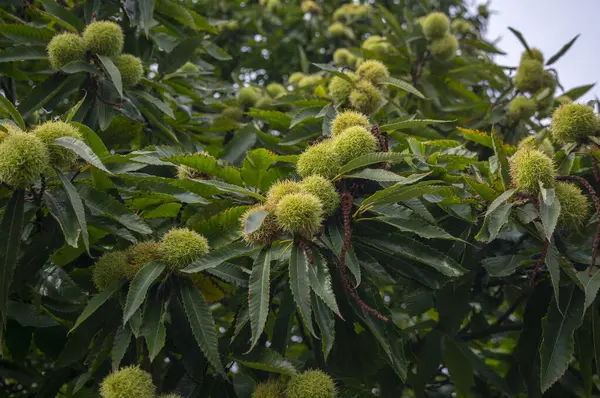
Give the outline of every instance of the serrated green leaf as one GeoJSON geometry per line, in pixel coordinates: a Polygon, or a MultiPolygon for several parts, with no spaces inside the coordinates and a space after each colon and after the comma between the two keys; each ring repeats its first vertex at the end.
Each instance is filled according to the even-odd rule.
{"type": "Polygon", "coordinates": [[[87,305],[77,319],[74,326],[70,329],[69,333],[73,332],[87,319],[93,314],[110,299],[112,298],[115,293],[118,289],[120,285],[119,283],[114,283],[105,289],[101,291],[90,300],[87,305]]]}
{"type": "Polygon", "coordinates": [[[251,345],[248,352],[252,350],[257,343],[264,329],[266,323],[269,310],[270,288],[270,274],[271,252],[269,248],[262,250],[256,259],[254,263],[250,277],[248,293],[249,311],[249,315],[252,334],[251,345]]]}
{"type": "Polygon", "coordinates": [[[422,99],[426,99],[426,97],[418,90],[413,86],[407,82],[397,79],[393,77],[387,77],[380,82],[380,84],[384,84],[393,86],[412,94],[422,99]]]}
{"type": "Polygon", "coordinates": [[[456,240],[458,239],[439,227],[434,225],[427,224],[424,220],[416,219],[407,219],[396,217],[386,217],[377,217],[376,219],[394,226],[400,230],[406,232],[412,232],[426,239],[443,239],[456,240]]]}
{"type": "Polygon", "coordinates": [[[462,275],[467,271],[458,263],[452,258],[437,250],[418,241],[402,236],[390,235],[386,239],[368,238],[361,238],[367,243],[376,246],[391,253],[399,255],[430,266],[444,275],[451,277],[457,277],[462,275]]]}
{"type": "Polygon", "coordinates": [[[260,248],[249,245],[243,241],[238,241],[214,250],[191,263],[185,268],[180,271],[187,273],[194,273],[203,271],[217,266],[225,262],[234,258],[251,254],[258,250],[260,248]]]}
{"type": "Polygon", "coordinates": [[[577,34],[576,36],[567,43],[561,47],[561,48],[557,53],[550,57],[546,63],[547,67],[553,64],[557,61],[568,51],[578,38],[579,38],[580,34],[577,34]]]}
{"type": "Polygon", "coordinates": [[[75,214],[80,230],[83,242],[85,246],[87,252],[89,253],[89,234],[87,228],[87,223],[85,213],[85,211],[82,200],[79,194],[76,189],[68,178],[58,170],[56,170],[58,176],[62,183],[75,214]]]}
{"type": "Polygon", "coordinates": [[[15,107],[5,96],[0,94],[0,108],[7,112],[23,131],[26,129],[25,123],[21,115],[15,107]]]}
{"type": "Polygon", "coordinates": [[[81,230],[75,214],[72,207],[63,191],[53,190],[53,191],[44,191],[44,202],[49,212],[58,222],[60,226],[67,244],[73,247],[77,247],[78,238],[79,238],[81,230]]]}
{"type": "Polygon", "coordinates": [[[54,35],[52,31],[48,29],[42,29],[23,24],[0,24],[0,33],[17,44],[36,45],[44,46],[48,44],[54,35]]]}
{"type": "Polygon", "coordinates": [[[194,180],[196,182],[214,187],[223,192],[252,197],[261,201],[265,201],[265,197],[254,191],[249,189],[230,184],[215,180],[194,180]]]}
{"type": "Polygon", "coordinates": [[[105,215],[117,221],[130,230],[144,234],[152,233],[152,231],[138,216],[131,212],[128,208],[106,193],[95,189],[86,185],[80,184],[78,187],[78,191],[84,201],[86,206],[96,215],[105,215]]]}
{"type": "Polygon", "coordinates": [[[276,169],[270,167],[276,160],[276,155],[267,149],[259,148],[248,152],[244,161],[241,171],[242,178],[247,186],[254,187],[262,191],[266,191],[274,182],[278,180],[279,175],[276,169]]]}
{"type": "Polygon", "coordinates": [[[158,298],[150,301],[144,313],[142,327],[141,325],[140,332],[142,336],[144,336],[148,350],[150,361],[153,362],[156,357],[165,345],[166,335],[166,329],[164,323],[163,303],[158,298]]]}
{"type": "Polygon", "coordinates": [[[357,173],[353,174],[345,175],[344,178],[355,178],[366,179],[374,181],[383,182],[400,182],[404,184],[408,184],[419,180],[429,175],[429,173],[423,174],[413,174],[408,177],[404,177],[390,171],[382,169],[371,169],[367,168],[362,170],[357,173]]]}
{"type": "Polygon", "coordinates": [[[61,137],[54,140],[53,145],[57,145],[71,150],[82,158],[87,161],[94,166],[103,171],[109,174],[112,174],[104,165],[97,155],[93,152],[91,148],[86,145],[83,141],[70,137],[61,137]]]}
{"type": "Polygon", "coordinates": [[[272,129],[289,129],[292,118],[286,114],[282,112],[273,110],[264,110],[253,108],[251,108],[246,114],[254,118],[255,118],[267,121],[272,129]]]}
{"type": "Polygon", "coordinates": [[[524,47],[527,51],[530,51],[530,48],[527,43],[522,33],[519,31],[511,27],[508,27],[509,30],[514,34],[524,47]]]}
{"type": "Polygon", "coordinates": [[[156,107],[161,111],[173,119],[175,118],[173,111],[170,105],[166,103],[151,95],[144,91],[137,91],[135,94],[140,98],[148,103],[152,104],[156,107]]]}
{"type": "Polygon", "coordinates": [[[582,96],[586,94],[594,87],[595,87],[595,82],[594,84],[584,85],[573,88],[562,94],[562,96],[568,97],[575,101],[582,97],[582,96]]]}
{"type": "Polygon", "coordinates": [[[254,232],[260,228],[264,220],[269,213],[269,212],[262,210],[258,210],[251,213],[246,217],[244,224],[244,234],[250,234],[254,232]]]}
{"type": "Polygon", "coordinates": [[[384,132],[400,130],[427,126],[431,124],[452,123],[457,120],[445,120],[423,119],[410,119],[408,120],[401,121],[380,126],[380,130],[384,132]]]}
{"type": "Polygon", "coordinates": [[[277,373],[292,376],[296,374],[297,372],[293,364],[278,353],[270,349],[265,349],[263,350],[257,351],[241,356],[235,357],[235,360],[248,368],[261,370],[266,372],[277,373]]]}
{"type": "Polygon", "coordinates": [[[119,326],[116,332],[111,353],[111,357],[112,371],[115,372],[119,369],[121,361],[124,357],[127,350],[131,342],[132,332],[130,327],[126,325],[119,325],[119,326]]]}
{"type": "Polygon", "coordinates": [[[473,369],[468,359],[464,355],[462,350],[457,346],[455,342],[448,338],[446,338],[444,344],[443,360],[446,367],[447,367],[454,384],[459,392],[465,396],[468,396],[474,383],[473,369]]]}
{"type": "Polygon", "coordinates": [[[297,125],[309,119],[317,118],[321,115],[322,107],[320,106],[310,106],[301,109],[295,114],[290,123],[290,129],[297,125]]]}
{"type": "Polygon", "coordinates": [[[44,47],[17,46],[15,47],[9,47],[0,52],[0,63],[15,62],[19,61],[32,60],[38,60],[47,59],[47,54],[44,47]]]}
{"type": "Polygon", "coordinates": [[[204,48],[210,56],[211,56],[217,60],[222,61],[227,61],[232,59],[232,58],[225,50],[221,48],[211,41],[205,40],[202,44],[204,48]]]}
{"type": "Polygon", "coordinates": [[[159,262],[155,261],[143,266],[137,273],[130,285],[123,313],[123,324],[126,324],[143,302],[150,287],[162,273],[165,269],[165,265],[159,262]]]}
{"type": "Polygon", "coordinates": [[[208,360],[218,373],[225,377],[225,373],[218,350],[218,344],[217,331],[215,323],[209,307],[199,290],[192,284],[187,283],[181,289],[181,299],[192,331],[198,345],[208,360]]]}
{"type": "Polygon", "coordinates": [[[545,259],[545,263],[551,276],[551,280],[556,300],[556,301],[560,302],[560,276],[561,272],[560,263],[558,248],[556,246],[554,239],[551,239],[548,248],[545,259]]]}
{"type": "Polygon", "coordinates": [[[582,320],[584,313],[584,306],[585,296],[577,287],[571,284],[565,287],[561,293],[561,297],[558,303],[553,299],[549,306],[548,315],[542,320],[543,328],[543,337],[540,351],[541,365],[541,377],[540,384],[542,392],[546,391],[559,379],[560,379],[567,369],[574,352],[574,341],[573,335],[575,330],[582,324],[582,320]]]}
{"type": "Polygon", "coordinates": [[[241,237],[242,233],[240,226],[240,220],[243,214],[250,209],[250,206],[236,206],[223,211],[207,219],[195,220],[191,225],[192,229],[200,233],[208,239],[212,248],[217,248],[231,243],[241,237]]]}
{"type": "Polygon", "coordinates": [[[392,164],[401,162],[414,156],[409,154],[404,154],[393,152],[377,152],[369,154],[360,156],[352,160],[340,168],[339,173],[341,175],[345,174],[353,170],[367,166],[373,164],[385,162],[392,164]]]}
{"type": "Polygon", "coordinates": [[[308,260],[304,252],[300,247],[299,242],[294,242],[289,262],[289,282],[292,293],[300,314],[305,324],[308,328],[312,335],[316,336],[312,322],[312,315],[310,293],[311,289],[308,272],[308,260]]]}
{"type": "Polygon", "coordinates": [[[118,69],[110,57],[102,55],[96,54],[96,55],[101,62],[104,68],[108,74],[115,87],[121,98],[123,97],[123,85],[121,75],[118,69]]]}
{"type": "Polygon", "coordinates": [[[448,195],[453,192],[453,188],[447,186],[433,185],[440,182],[438,181],[429,181],[419,182],[413,185],[405,186],[405,183],[409,183],[423,177],[417,174],[414,179],[408,178],[406,182],[400,182],[390,187],[377,192],[365,199],[361,204],[358,212],[362,213],[368,210],[374,206],[389,203],[397,203],[405,200],[422,196],[426,194],[433,194],[448,195]]]}
{"type": "Polygon", "coordinates": [[[511,254],[509,255],[505,255],[486,258],[481,261],[482,264],[490,276],[497,277],[503,277],[507,276],[512,275],[517,267],[524,261],[528,260],[530,256],[515,254],[511,254]]]}
{"type": "Polygon", "coordinates": [[[322,70],[326,71],[347,81],[351,83],[352,84],[354,84],[350,76],[345,73],[339,71],[338,68],[332,65],[319,63],[313,63],[313,65],[322,70]]]}
{"type": "Polygon", "coordinates": [[[330,274],[324,259],[318,251],[319,250],[312,250],[314,264],[308,265],[308,277],[312,291],[336,314],[341,318],[342,318],[341,314],[336,301],[335,295],[333,291],[330,274]]]}
{"type": "Polygon", "coordinates": [[[22,326],[27,327],[43,328],[60,326],[60,323],[55,319],[49,316],[35,305],[31,304],[14,301],[8,301],[7,314],[8,318],[13,319],[22,326]]]}
{"type": "Polygon", "coordinates": [[[561,207],[558,199],[555,195],[554,188],[548,188],[540,187],[540,199],[539,197],[540,218],[543,226],[546,239],[550,240],[558,222],[558,218],[560,214],[561,207]]]}
{"type": "Polygon", "coordinates": [[[319,296],[313,293],[312,294],[312,300],[315,320],[321,332],[320,338],[321,340],[321,346],[324,358],[326,362],[335,341],[335,319],[332,312],[319,296]]]}

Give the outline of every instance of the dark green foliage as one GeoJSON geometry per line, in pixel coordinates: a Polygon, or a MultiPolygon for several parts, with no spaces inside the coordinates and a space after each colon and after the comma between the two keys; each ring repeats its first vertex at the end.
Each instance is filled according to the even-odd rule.
{"type": "Polygon", "coordinates": [[[4,1],[0,6],[0,280],[0,397],[155,397],[443,397],[600,396],[597,383],[600,359],[599,268],[592,267],[598,252],[598,103],[579,101],[592,85],[563,90],[559,70],[551,67],[576,42],[556,43],[557,53],[544,58],[517,29],[510,28],[525,48],[519,65],[507,68],[494,62],[499,50],[484,36],[493,5],[472,10],[463,0],[419,0],[362,2],[322,1],[153,0],[67,1],[4,1]]]}

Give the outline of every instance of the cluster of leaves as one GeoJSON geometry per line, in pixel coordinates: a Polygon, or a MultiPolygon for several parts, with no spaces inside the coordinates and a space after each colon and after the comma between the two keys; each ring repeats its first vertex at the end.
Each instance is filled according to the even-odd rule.
{"type": "MultiPolygon", "coordinates": [[[[0,186],[1,221],[0,226],[0,396],[111,397],[109,386],[122,375],[143,370],[143,387],[161,394],[174,392],[182,396],[257,397],[266,384],[291,385],[310,369],[321,369],[334,380],[339,397],[454,396],[596,396],[600,359],[599,305],[600,271],[595,267],[600,207],[595,189],[599,189],[597,100],[572,112],[558,104],[578,100],[592,85],[564,90],[552,66],[575,42],[574,38],[546,61],[512,28],[525,47],[520,67],[502,68],[493,59],[502,52],[482,36],[490,13],[485,5],[474,13],[460,0],[421,0],[354,5],[342,2],[122,0],[96,1],[14,0],[0,6],[0,135],[18,128],[26,132],[57,118],[79,134],[46,143],[78,160],[28,176],[27,184],[0,186]],[[375,144],[337,162],[325,176],[341,196],[308,230],[276,220],[283,230],[260,241],[250,239],[270,221],[269,192],[280,180],[307,177],[299,158],[336,139],[334,120],[346,107],[368,112],[370,130],[360,127],[375,144]],[[83,58],[52,69],[46,47],[58,33],[82,34],[94,21],[116,22],[124,33],[124,52],[142,59],[145,76],[135,84],[125,86],[116,59],[88,51],[83,58]],[[576,193],[595,206],[590,219],[581,219],[569,199],[576,193]],[[113,258],[117,273],[110,284],[98,284],[97,274],[113,258]],[[534,174],[523,175],[519,162],[533,154],[547,163],[546,170],[533,161],[534,174]],[[540,84],[523,86],[524,64],[534,62],[540,84]],[[348,98],[341,101],[330,95],[334,81],[348,86],[348,98]],[[424,27],[434,11],[444,26],[433,35],[424,27]],[[562,189],[552,176],[577,183],[585,190],[562,189]],[[439,40],[451,40],[451,51],[439,56],[439,40]],[[127,274],[117,267],[136,264],[127,274]],[[588,120],[573,130],[571,121],[588,120]],[[523,98],[534,104],[523,109],[523,98]],[[377,106],[361,106],[376,99],[377,106]]],[[[323,153],[322,164],[330,164],[340,149],[323,153]]]]}

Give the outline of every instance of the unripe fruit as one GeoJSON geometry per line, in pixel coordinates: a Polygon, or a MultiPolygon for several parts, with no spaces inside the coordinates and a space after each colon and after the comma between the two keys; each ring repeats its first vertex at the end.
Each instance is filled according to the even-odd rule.
{"type": "Polygon", "coordinates": [[[536,103],[534,99],[519,95],[512,99],[509,104],[508,115],[509,119],[516,122],[525,119],[527,119],[534,115],[536,111],[536,103]]]}
{"type": "Polygon", "coordinates": [[[547,138],[545,138],[536,146],[535,140],[535,136],[532,135],[523,139],[522,139],[518,145],[518,148],[538,149],[544,153],[551,158],[553,157],[555,153],[553,145],[551,141],[547,138]]]}
{"type": "Polygon", "coordinates": [[[116,23],[108,21],[99,21],[97,22],[93,22],[87,26],[83,33],[83,39],[87,50],[95,54],[109,56],[117,56],[122,52],[124,41],[123,33],[121,27],[116,23]]]}
{"type": "Polygon", "coordinates": [[[260,93],[258,89],[254,87],[244,87],[239,90],[237,97],[238,102],[241,107],[246,109],[254,106],[260,98],[260,93]]]}
{"type": "Polygon", "coordinates": [[[288,83],[291,84],[297,84],[301,79],[305,77],[305,74],[301,72],[293,72],[288,79],[288,83]]]}
{"type": "Polygon", "coordinates": [[[530,48],[529,52],[526,50],[522,53],[521,58],[521,63],[525,60],[535,60],[543,64],[544,62],[544,58],[543,54],[540,49],[534,48],[530,48]]]}
{"type": "Polygon", "coordinates": [[[278,83],[272,83],[266,86],[266,90],[267,94],[273,98],[278,98],[285,95],[287,92],[286,88],[282,85],[278,83]]]}
{"type": "Polygon", "coordinates": [[[105,289],[116,282],[126,279],[125,274],[125,269],[127,265],[127,256],[125,252],[119,251],[106,253],[96,262],[93,268],[92,278],[93,282],[97,289],[101,291],[105,289]]]}
{"type": "Polygon", "coordinates": [[[330,376],[319,370],[310,370],[294,376],[290,380],[287,387],[287,398],[335,398],[337,394],[334,381],[332,380],[330,376]]]}
{"type": "Polygon", "coordinates": [[[512,182],[519,191],[532,194],[536,194],[540,190],[539,182],[545,188],[549,188],[553,187],[556,173],[553,161],[544,153],[536,149],[521,148],[510,158],[510,173],[512,182]]]}
{"type": "Polygon", "coordinates": [[[318,14],[322,12],[321,8],[315,1],[311,0],[303,0],[301,4],[301,10],[303,13],[307,13],[318,14]]]}
{"type": "Polygon", "coordinates": [[[468,34],[472,30],[472,26],[469,22],[462,19],[457,19],[452,22],[452,28],[455,32],[463,35],[468,34]]]}
{"type": "Polygon", "coordinates": [[[312,74],[304,77],[298,81],[298,87],[301,88],[308,88],[313,87],[319,84],[323,80],[322,76],[316,74],[312,74]]]}
{"type": "Polygon", "coordinates": [[[144,73],[143,69],[143,65],[141,59],[137,57],[130,54],[124,54],[119,56],[116,60],[115,65],[119,71],[121,75],[123,85],[129,87],[137,85],[142,78],[144,73]]]}
{"type": "Polygon", "coordinates": [[[286,232],[293,234],[299,234],[309,237],[315,234],[320,228],[323,215],[322,205],[316,196],[304,193],[287,195],[280,200],[275,209],[275,215],[280,228],[286,232]]]}
{"type": "Polygon", "coordinates": [[[450,22],[448,18],[444,13],[438,12],[432,12],[426,16],[422,23],[422,29],[425,37],[429,40],[441,39],[449,32],[450,26],[450,22]]]}
{"type": "Polygon", "coordinates": [[[4,182],[9,185],[16,188],[25,188],[30,184],[40,179],[40,176],[49,165],[49,155],[47,147],[37,136],[27,133],[15,133],[7,136],[0,145],[0,181],[4,182]]]}
{"type": "Polygon", "coordinates": [[[234,106],[230,106],[225,108],[224,108],[221,113],[222,117],[231,119],[236,121],[240,121],[243,117],[244,113],[243,114],[243,110],[238,107],[234,106]]]}
{"type": "Polygon", "coordinates": [[[326,215],[331,215],[337,208],[339,204],[339,196],[333,184],[328,180],[318,175],[314,175],[306,178],[301,181],[300,185],[303,192],[316,196],[322,204],[324,213],[326,215]]]}
{"type": "Polygon", "coordinates": [[[48,121],[43,124],[38,126],[33,130],[33,134],[39,138],[48,148],[49,160],[50,166],[52,166],[62,170],[67,170],[73,167],[76,163],[78,155],[69,149],[53,144],[57,138],[66,137],[82,140],[83,138],[78,129],[67,123],[60,121],[48,121]]]}
{"type": "Polygon", "coordinates": [[[209,252],[209,247],[208,242],[205,237],[193,231],[186,228],[174,228],[164,235],[161,241],[161,256],[167,266],[172,270],[178,270],[187,266],[209,252]]]}
{"type": "Polygon", "coordinates": [[[370,10],[370,6],[361,4],[348,3],[343,5],[336,9],[333,15],[333,19],[337,21],[344,19],[359,19],[363,18],[367,16],[370,10]]]}
{"type": "Polygon", "coordinates": [[[367,38],[362,44],[361,46],[363,49],[384,55],[389,53],[392,51],[392,47],[385,37],[380,36],[376,35],[372,35],[367,38]]]}
{"type": "Polygon", "coordinates": [[[588,218],[590,204],[587,198],[579,187],[572,183],[564,182],[557,182],[555,188],[556,197],[557,197],[560,203],[560,213],[558,223],[562,226],[569,228],[573,228],[582,225],[588,218]]]}
{"type": "Polygon", "coordinates": [[[252,398],[280,398],[285,396],[286,383],[280,380],[270,380],[268,381],[257,384],[256,388],[251,397],[252,398]]]}
{"type": "Polygon", "coordinates": [[[178,69],[177,68],[176,73],[190,73],[199,72],[199,68],[194,64],[188,61],[185,64],[178,69]]]}
{"type": "Polygon", "coordinates": [[[260,109],[268,109],[272,107],[273,102],[272,98],[268,97],[261,97],[256,103],[254,106],[255,108],[260,109]]]}
{"type": "Polygon", "coordinates": [[[191,274],[187,274],[188,277],[197,288],[201,291],[202,295],[206,302],[213,303],[222,300],[224,297],[224,292],[221,290],[213,279],[201,273],[195,273],[191,274]]]}
{"type": "Polygon", "coordinates": [[[289,180],[282,180],[276,182],[272,185],[267,193],[266,208],[272,208],[278,203],[280,199],[287,195],[301,192],[301,187],[299,183],[295,181],[289,180]]]}
{"type": "Polygon", "coordinates": [[[326,140],[310,147],[299,156],[296,168],[298,174],[302,177],[307,177],[311,175],[320,175],[325,178],[330,179],[337,175],[341,164],[340,160],[337,154],[333,149],[333,140],[326,140]]]}
{"type": "Polygon", "coordinates": [[[350,82],[338,76],[334,76],[331,80],[328,87],[329,89],[329,95],[335,104],[343,104],[348,100],[349,96],[353,89],[353,84],[350,82]]]}
{"type": "Polygon", "coordinates": [[[279,226],[276,218],[274,214],[268,214],[264,219],[260,227],[254,231],[246,234],[246,224],[249,216],[257,211],[270,211],[268,206],[257,206],[246,211],[242,217],[242,224],[241,226],[244,239],[247,243],[261,246],[269,244],[278,238],[279,230],[279,226]]]}
{"type": "Polygon", "coordinates": [[[53,70],[58,70],[71,62],[78,61],[85,61],[85,45],[83,40],[79,35],[71,33],[63,33],[54,36],[47,47],[48,57],[53,70]]]}
{"type": "Polygon", "coordinates": [[[432,52],[433,57],[442,62],[446,62],[452,59],[456,54],[459,48],[459,44],[457,38],[451,34],[447,34],[441,38],[433,40],[430,46],[431,54],[432,52]]]}
{"type": "Polygon", "coordinates": [[[354,126],[345,130],[334,138],[334,150],[338,155],[342,164],[344,164],[360,156],[375,152],[378,146],[377,138],[362,126],[354,126]]]}
{"type": "Polygon", "coordinates": [[[361,80],[356,84],[354,89],[351,92],[349,98],[351,106],[360,112],[367,114],[371,114],[377,112],[383,105],[385,101],[384,95],[377,87],[367,80],[361,80]]]}
{"type": "Polygon", "coordinates": [[[150,374],[144,371],[138,366],[129,366],[120,369],[116,372],[109,374],[102,382],[100,392],[102,398],[127,398],[136,397],[143,398],[147,397],[150,398],[154,396],[155,388],[152,382],[152,378],[150,374]]]}
{"type": "Polygon", "coordinates": [[[356,60],[356,56],[349,51],[348,49],[344,48],[340,48],[335,51],[333,55],[333,59],[335,64],[340,65],[352,66],[355,64],[356,60]]]}
{"type": "Polygon", "coordinates": [[[335,38],[353,38],[354,36],[352,29],[339,22],[335,22],[329,26],[328,31],[329,36],[335,38]]]}
{"type": "Polygon", "coordinates": [[[371,125],[367,116],[355,111],[348,110],[340,113],[336,116],[332,123],[332,134],[334,137],[340,134],[347,129],[351,127],[357,126],[361,126],[368,130],[371,130],[371,125]]]}
{"type": "Polygon", "coordinates": [[[0,130],[0,144],[7,137],[12,134],[14,134],[25,133],[19,128],[11,123],[4,123],[0,125],[2,126],[4,130],[0,130]]]}
{"type": "Polygon", "coordinates": [[[543,84],[543,78],[544,68],[542,63],[536,60],[529,59],[521,62],[514,80],[515,86],[520,92],[534,92],[540,89],[543,84]]]}
{"type": "Polygon", "coordinates": [[[126,252],[126,263],[124,269],[124,275],[126,280],[132,280],[140,269],[149,263],[160,259],[161,255],[161,243],[154,241],[147,241],[143,242],[140,242],[133,246],[128,250],[126,252]]]}
{"type": "Polygon", "coordinates": [[[560,106],[553,112],[550,130],[554,139],[561,143],[575,142],[597,134],[600,130],[600,124],[594,112],[593,108],[583,104],[571,103],[567,103],[560,106]]]}
{"type": "Polygon", "coordinates": [[[366,79],[374,83],[380,82],[384,80],[390,76],[388,69],[382,62],[375,60],[367,60],[362,63],[358,68],[356,72],[359,77],[366,79]]]}

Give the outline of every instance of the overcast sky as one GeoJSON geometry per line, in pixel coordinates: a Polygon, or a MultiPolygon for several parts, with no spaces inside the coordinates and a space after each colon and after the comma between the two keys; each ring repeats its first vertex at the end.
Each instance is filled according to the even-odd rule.
{"type": "Polygon", "coordinates": [[[516,67],[524,47],[506,27],[510,26],[522,32],[529,45],[541,49],[547,59],[553,55],[566,43],[577,34],[582,34],[565,56],[552,65],[558,72],[561,83],[566,90],[579,86],[596,82],[596,86],[582,99],[586,100],[600,97],[600,55],[600,0],[492,0],[490,9],[495,12],[491,15],[487,39],[501,38],[498,47],[508,54],[497,59],[499,63],[516,67]]]}

